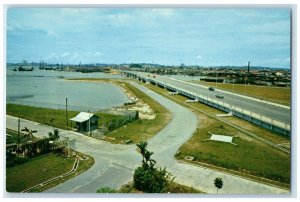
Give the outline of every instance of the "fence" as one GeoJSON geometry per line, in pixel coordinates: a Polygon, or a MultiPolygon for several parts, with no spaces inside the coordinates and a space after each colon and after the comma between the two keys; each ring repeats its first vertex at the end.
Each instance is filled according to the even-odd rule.
{"type": "Polygon", "coordinates": [[[138,119],[138,111],[134,112],[136,113],[133,113],[121,116],[120,118],[116,118],[116,119],[109,121],[111,122],[107,122],[103,124],[102,123],[102,127],[100,127],[100,133],[105,134],[116,129],[121,127],[128,123],[130,123],[137,119],[138,119]]]}
{"type": "MultiPolygon", "coordinates": [[[[118,115],[127,115],[134,114],[134,116],[136,112],[132,110],[120,109],[122,108],[115,107],[107,109],[100,108],[94,107],[85,106],[67,105],[69,111],[81,111],[97,113],[102,113],[118,115]]],[[[66,109],[66,105],[60,104],[49,103],[39,102],[28,101],[20,100],[15,100],[13,101],[7,101],[8,103],[15,104],[23,105],[28,106],[38,107],[50,109],[57,109],[59,110],[66,109]]]]}

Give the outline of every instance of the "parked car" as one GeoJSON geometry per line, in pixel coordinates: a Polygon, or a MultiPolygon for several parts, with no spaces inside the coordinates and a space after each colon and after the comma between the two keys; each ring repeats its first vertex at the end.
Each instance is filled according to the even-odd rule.
{"type": "Polygon", "coordinates": [[[223,99],[224,97],[224,95],[220,93],[215,96],[218,98],[223,99]]]}
{"type": "Polygon", "coordinates": [[[210,92],[211,91],[212,91],[216,90],[212,87],[209,87],[210,92]]]}

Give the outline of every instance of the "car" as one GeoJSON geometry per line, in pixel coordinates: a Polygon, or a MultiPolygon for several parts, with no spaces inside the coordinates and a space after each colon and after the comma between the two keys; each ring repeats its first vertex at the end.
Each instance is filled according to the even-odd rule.
{"type": "Polygon", "coordinates": [[[207,88],[211,91],[212,91],[216,90],[212,87],[207,88]]]}
{"type": "Polygon", "coordinates": [[[215,96],[218,98],[223,99],[224,97],[224,95],[220,93],[215,96]]]}

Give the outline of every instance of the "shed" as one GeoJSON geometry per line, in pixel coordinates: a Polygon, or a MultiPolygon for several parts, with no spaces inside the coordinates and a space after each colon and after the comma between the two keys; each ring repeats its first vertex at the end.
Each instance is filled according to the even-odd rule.
{"type": "Polygon", "coordinates": [[[97,115],[90,113],[84,112],[80,112],[77,116],[70,119],[70,121],[72,121],[76,123],[77,130],[80,132],[88,132],[94,130],[98,128],[98,121],[99,117],[97,115]]]}

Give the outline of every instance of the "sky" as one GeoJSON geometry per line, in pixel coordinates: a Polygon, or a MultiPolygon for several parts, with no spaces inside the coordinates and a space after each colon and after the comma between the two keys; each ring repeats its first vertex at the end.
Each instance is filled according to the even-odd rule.
{"type": "Polygon", "coordinates": [[[6,39],[6,62],[18,62],[27,61],[70,64],[87,63],[112,63],[116,64],[127,63],[152,63],[166,65],[179,65],[183,63],[187,65],[214,66],[246,66],[249,60],[253,66],[290,68],[290,9],[276,8],[236,8],[232,9],[224,8],[213,9],[209,8],[184,8],[68,8],[32,8],[12,7],[7,10],[6,39]]]}

